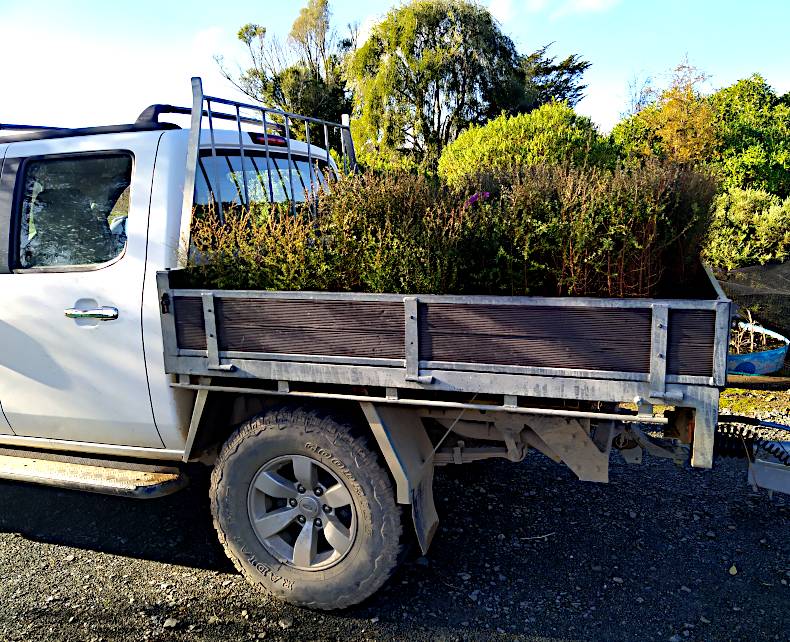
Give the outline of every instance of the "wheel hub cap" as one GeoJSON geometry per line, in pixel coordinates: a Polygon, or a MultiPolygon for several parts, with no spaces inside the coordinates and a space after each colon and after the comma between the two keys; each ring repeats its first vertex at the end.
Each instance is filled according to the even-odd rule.
{"type": "Polygon", "coordinates": [[[299,503],[299,509],[305,517],[309,517],[316,518],[320,513],[320,506],[317,500],[312,497],[304,497],[299,503]]]}

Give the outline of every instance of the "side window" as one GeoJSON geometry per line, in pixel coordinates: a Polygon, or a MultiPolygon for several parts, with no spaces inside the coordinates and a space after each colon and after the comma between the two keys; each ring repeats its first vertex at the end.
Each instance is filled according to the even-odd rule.
{"type": "Polygon", "coordinates": [[[111,154],[107,155],[59,158],[28,161],[23,167],[21,202],[19,206],[17,255],[20,268],[91,266],[106,263],[116,258],[124,251],[126,244],[126,223],[128,215],[132,166],[132,157],[128,154],[111,154]]]}

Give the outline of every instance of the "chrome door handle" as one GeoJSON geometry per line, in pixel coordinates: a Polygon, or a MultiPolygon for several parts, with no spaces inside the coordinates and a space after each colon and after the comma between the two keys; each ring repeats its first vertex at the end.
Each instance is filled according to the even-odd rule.
{"type": "Polygon", "coordinates": [[[118,318],[119,313],[117,308],[107,306],[93,309],[85,309],[69,308],[64,311],[66,317],[74,319],[98,319],[104,321],[114,320],[118,318]]]}

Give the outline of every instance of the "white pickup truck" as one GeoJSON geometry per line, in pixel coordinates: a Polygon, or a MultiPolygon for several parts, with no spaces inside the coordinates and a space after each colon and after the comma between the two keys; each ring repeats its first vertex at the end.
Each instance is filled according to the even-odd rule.
{"type": "Polygon", "coordinates": [[[409,531],[425,551],[438,523],[432,492],[433,467],[497,457],[520,462],[531,448],[570,467],[581,479],[606,483],[611,449],[638,463],[643,451],[701,467],[712,467],[717,444],[732,454],[748,441],[751,482],[786,492],[790,459],[781,444],[759,441],[759,422],[735,417],[717,434],[718,393],[725,384],[731,305],[712,279],[699,299],[640,300],[422,296],[335,293],[214,291],[180,287],[193,213],[203,207],[240,207],[255,201],[293,203],[308,200],[339,168],[326,149],[338,149],[346,170],[355,163],[349,126],[203,95],[199,79],[193,79],[193,107],[151,106],[131,125],[77,129],[0,124],[0,478],[144,498],[171,493],[185,485],[184,464],[197,461],[213,466],[211,494],[215,525],[229,557],[250,581],[295,604],[338,609],[366,599],[385,582],[398,562],[409,531]],[[162,115],[189,115],[189,129],[160,121],[162,115]],[[654,404],[675,406],[674,413],[654,413],[654,404]],[[664,430],[663,440],[640,429],[664,430]]]}

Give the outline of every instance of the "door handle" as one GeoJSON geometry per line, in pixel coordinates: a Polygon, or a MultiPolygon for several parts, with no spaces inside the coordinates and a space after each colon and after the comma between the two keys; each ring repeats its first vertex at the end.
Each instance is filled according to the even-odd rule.
{"type": "Polygon", "coordinates": [[[119,314],[118,309],[114,307],[108,307],[103,307],[92,309],[86,309],[68,308],[64,310],[64,313],[67,318],[78,319],[98,319],[104,321],[116,320],[119,314]]]}

